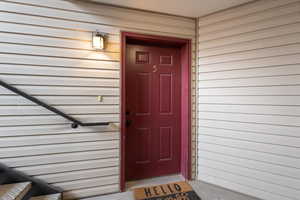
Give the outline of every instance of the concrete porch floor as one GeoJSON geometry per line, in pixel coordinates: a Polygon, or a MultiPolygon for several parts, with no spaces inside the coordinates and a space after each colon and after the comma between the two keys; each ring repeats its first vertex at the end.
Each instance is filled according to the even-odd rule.
{"type": "MultiPolygon", "coordinates": [[[[200,181],[191,181],[189,182],[196,192],[201,198],[203,200],[259,200],[259,199],[242,194],[223,188],[210,184],[200,181]]],[[[85,200],[134,200],[133,193],[131,190],[135,188],[153,185],[167,184],[173,182],[182,181],[185,179],[180,175],[173,175],[171,176],[167,176],[155,178],[129,182],[126,184],[127,190],[126,192],[113,194],[90,198],[84,199],[85,200]]]]}

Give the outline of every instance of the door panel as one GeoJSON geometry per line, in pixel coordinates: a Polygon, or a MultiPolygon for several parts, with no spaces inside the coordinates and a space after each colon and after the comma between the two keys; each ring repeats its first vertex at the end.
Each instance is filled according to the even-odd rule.
{"type": "Polygon", "coordinates": [[[172,99],[173,93],[173,74],[169,73],[167,74],[162,74],[158,75],[160,76],[159,92],[160,90],[159,100],[160,114],[172,114],[173,103],[172,99]]]}
{"type": "Polygon", "coordinates": [[[160,127],[160,131],[159,133],[160,135],[159,152],[160,158],[159,156],[159,161],[170,160],[172,160],[172,136],[173,132],[172,127],[160,127]]]}
{"type": "Polygon", "coordinates": [[[136,164],[145,164],[150,163],[151,143],[151,130],[148,128],[136,128],[137,136],[137,140],[142,144],[144,145],[138,146],[140,145],[136,145],[136,149],[137,155],[136,164]]]}
{"type": "Polygon", "coordinates": [[[152,88],[151,74],[149,73],[137,73],[136,76],[136,87],[137,85],[136,97],[135,95],[137,105],[136,115],[150,115],[151,105],[150,106],[151,100],[151,86],[152,88]]]}
{"type": "Polygon", "coordinates": [[[126,52],[126,75],[125,79],[126,85],[126,118],[127,122],[126,133],[126,180],[133,180],[176,173],[180,173],[180,126],[181,96],[180,91],[181,85],[180,50],[176,48],[135,45],[127,45],[126,52]]]}

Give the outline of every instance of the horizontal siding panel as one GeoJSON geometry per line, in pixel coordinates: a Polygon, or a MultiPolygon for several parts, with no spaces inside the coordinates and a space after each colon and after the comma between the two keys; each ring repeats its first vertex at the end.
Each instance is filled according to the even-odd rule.
{"type": "MultiPolygon", "coordinates": [[[[226,46],[230,48],[232,44],[234,48],[235,43],[237,45],[240,43],[252,42],[256,42],[257,40],[261,40],[270,38],[283,36],[300,32],[299,23],[290,23],[292,24],[283,25],[266,29],[258,30],[254,32],[242,33],[244,34],[229,36],[224,38],[220,38],[213,40],[199,42],[198,49],[204,51],[202,50],[207,50],[211,49],[216,48],[216,49],[221,47],[226,46]]],[[[247,49],[246,45],[242,47],[247,49]]]]}
{"type": "Polygon", "coordinates": [[[235,170],[234,172],[235,168],[229,169],[227,168],[223,169],[217,166],[211,167],[207,167],[206,165],[204,166],[199,168],[199,170],[203,171],[203,173],[207,173],[212,174],[213,171],[217,177],[223,174],[224,179],[225,178],[229,176],[230,177],[236,177],[236,180],[243,180],[247,184],[255,185],[255,187],[264,188],[262,189],[269,192],[276,191],[272,193],[285,197],[287,197],[295,200],[294,196],[298,196],[300,191],[296,191],[292,189],[278,185],[275,183],[271,183],[263,181],[261,181],[258,176],[257,178],[253,173],[253,177],[252,175],[244,174],[242,174],[235,170]]]}
{"type": "Polygon", "coordinates": [[[217,23],[212,26],[209,26],[199,27],[199,34],[203,35],[204,34],[213,32],[218,31],[222,31],[228,29],[232,29],[241,25],[249,24],[254,23],[259,23],[259,21],[269,19],[273,19],[273,18],[293,13],[298,12],[300,9],[300,2],[297,1],[295,2],[284,5],[279,5],[278,7],[274,7],[246,15],[241,16],[241,17],[234,18],[230,20],[224,21],[226,20],[222,20],[222,23],[217,23]]]}
{"type": "Polygon", "coordinates": [[[240,18],[247,15],[254,14],[258,12],[261,12],[265,10],[281,6],[283,6],[289,3],[297,2],[299,0],[286,0],[284,1],[280,0],[276,0],[271,3],[267,1],[260,1],[254,2],[234,8],[234,10],[230,9],[220,12],[204,17],[200,17],[198,20],[199,26],[210,25],[215,26],[217,22],[220,23],[224,23],[224,20],[229,21],[235,18],[240,18]]]}
{"type": "Polygon", "coordinates": [[[62,135],[36,136],[16,137],[0,138],[0,146],[4,148],[5,147],[27,146],[39,145],[54,144],[71,143],[86,142],[101,141],[116,140],[120,139],[119,137],[119,133],[117,132],[106,132],[104,133],[80,133],[78,134],[74,133],[72,134],[62,135]]]}
{"type": "Polygon", "coordinates": [[[299,41],[300,33],[296,33],[292,34],[289,34],[277,37],[270,37],[266,39],[257,40],[234,44],[208,49],[201,51],[201,49],[200,48],[199,57],[203,57],[214,56],[222,54],[228,54],[236,52],[247,51],[257,49],[269,48],[271,47],[287,45],[292,44],[299,43],[299,41]]]}
{"type": "Polygon", "coordinates": [[[291,126],[280,126],[268,124],[255,123],[247,122],[235,121],[231,121],[228,117],[228,119],[223,121],[219,120],[217,121],[213,119],[202,119],[200,116],[199,121],[199,126],[218,128],[231,130],[235,130],[261,133],[279,135],[284,135],[294,137],[299,137],[299,129],[291,126]]]}
{"type": "Polygon", "coordinates": [[[239,121],[243,122],[257,123],[268,124],[272,124],[282,126],[299,126],[300,128],[300,122],[299,117],[295,116],[280,116],[272,115],[274,116],[264,115],[249,114],[237,113],[226,113],[218,112],[220,113],[214,112],[205,112],[201,111],[203,112],[199,112],[198,116],[201,118],[205,118],[217,120],[226,120],[235,121],[239,122],[239,121]]]}
{"type": "Polygon", "coordinates": [[[265,162],[271,164],[275,166],[281,166],[286,168],[288,173],[292,170],[297,172],[300,168],[294,167],[297,166],[298,160],[299,158],[288,157],[283,155],[272,154],[268,152],[262,152],[262,149],[258,149],[254,150],[243,148],[239,148],[231,146],[224,144],[217,144],[203,141],[199,141],[199,147],[202,151],[206,150],[204,151],[214,152],[219,154],[223,154],[234,157],[247,159],[248,160],[252,160],[261,162],[265,162]]]}
{"type": "Polygon", "coordinates": [[[49,47],[39,46],[33,46],[18,44],[12,44],[0,43],[0,49],[1,47],[0,53],[13,54],[25,54],[40,56],[56,57],[65,58],[92,60],[100,60],[108,61],[112,60],[116,61],[119,60],[119,53],[103,52],[100,54],[96,52],[91,50],[65,49],[49,47]]]}
{"type": "MultiPolygon", "coordinates": [[[[72,87],[60,86],[34,86],[28,85],[26,86],[17,86],[17,88],[31,95],[50,95],[48,96],[55,95],[70,95],[74,96],[79,95],[85,96],[84,95],[92,96],[99,95],[107,95],[111,96],[115,95],[115,96],[119,95],[119,88],[111,88],[91,87],[80,87],[76,86],[72,87]]],[[[0,88],[0,94],[3,95],[14,95],[14,93],[9,90],[4,88],[0,88]]]]}
{"type": "MultiPolygon", "coordinates": [[[[6,34],[12,33],[11,36],[14,37],[14,35],[12,34],[24,35],[24,38],[27,34],[28,35],[51,38],[49,40],[52,38],[65,39],[74,40],[79,42],[81,41],[85,43],[91,40],[91,32],[71,29],[62,29],[53,27],[48,25],[42,26],[36,26],[36,25],[29,22],[27,23],[22,23],[15,21],[1,21],[0,23],[0,27],[1,33],[8,33],[6,34]]],[[[109,37],[110,41],[120,42],[119,41],[121,40],[114,40],[111,38],[116,38],[114,35],[110,34],[109,37]]],[[[35,38],[37,37],[32,37],[35,38]]]]}
{"type": "MultiPolygon", "coordinates": [[[[12,117],[0,117],[0,126],[22,126],[30,124],[32,125],[53,124],[62,124],[71,123],[70,121],[60,116],[20,116],[14,117],[16,116],[12,117]]],[[[102,114],[96,115],[71,115],[78,120],[89,123],[104,122],[119,122],[119,115],[117,114],[105,114],[107,115],[102,114]]]]}
{"type": "Polygon", "coordinates": [[[284,177],[256,170],[254,170],[248,167],[241,167],[237,165],[226,163],[228,162],[217,161],[209,159],[203,158],[202,158],[198,161],[200,162],[205,166],[214,166],[218,169],[226,171],[230,171],[232,170],[237,174],[254,177],[257,179],[262,181],[267,180],[266,182],[276,185],[279,185],[284,190],[292,192],[292,196],[297,194],[297,192],[299,189],[300,183],[299,185],[299,180],[284,177]]]}
{"type": "MultiPolygon", "coordinates": [[[[262,105],[252,105],[254,104],[248,105],[236,105],[236,103],[232,104],[234,105],[228,104],[199,104],[197,109],[201,112],[214,112],[235,113],[246,113],[250,114],[267,115],[279,115],[296,116],[300,117],[300,106],[276,106],[270,105],[272,106],[262,105]]],[[[265,99],[261,99],[261,104],[263,104],[265,99]]],[[[239,101],[240,103],[244,103],[243,101],[239,101]]],[[[210,97],[211,100],[213,98],[211,97],[210,97]]]]}
{"type": "Polygon", "coordinates": [[[285,86],[278,86],[274,87],[270,86],[242,87],[228,87],[208,88],[199,88],[199,92],[200,96],[203,95],[237,95],[235,96],[244,95],[277,95],[281,96],[288,95],[295,95],[299,96],[300,94],[300,86],[296,85],[289,85],[285,86]]]}
{"type": "Polygon", "coordinates": [[[201,176],[202,180],[207,182],[210,183],[214,183],[220,185],[226,185],[226,188],[233,190],[237,190],[245,194],[251,195],[255,194],[260,197],[265,199],[280,200],[295,200],[295,199],[285,196],[282,195],[277,192],[270,192],[264,188],[271,187],[267,184],[263,183],[260,182],[256,184],[256,180],[254,179],[249,179],[249,178],[223,172],[222,171],[214,173],[210,172],[214,170],[211,170],[205,169],[206,171],[201,174],[201,176]]]}
{"type": "Polygon", "coordinates": [[[288,76],[281,76],[261,77],[252,77],[246,78],[242,77],[240,78],[217,80],[219,79],[211,80],[199,80],[201,87],[198,88],[206,88],[227,87],[235,87],[260,86],[289,85],[300,85],[300,75],[290,75],[288,76]]]}
{"type": "MultiPolygon", "coordinates": [[[[91,94],[82,94],[82,96],[80,96],[77,92],[77,96],[65,96],[40,96],[32,95],[34,96],[40,100],[44,102],[46,102],[50,105],[54,106],[59,105],[81,105],[79,106],[86,105],[112,105],[110,104],[117,105],[119,102],[119,97],[113,97],[103,96],[103,100],[104,101],[100,102],[97,100],[97,96],[94,96],[95,93],[97,94],[104,95],[102,94],[97,92],[97,90],[93,90],[96,92],[91,94]],[[88,96],[83,96],[85,95],[90,95],[88,96]]],[[[3,106],[26,105],[36,105],[36,104],[19,96],[4,96],[2,95],[0,99],[0,105],[3,106]]]]}
{"type": "Polygon", "coordinates": [[[35,6],[35,7],[27,5],[8,3],[4,2],[0,2],[0,6],[5,7],[5,11],[10,12],[20,13],[28,15],[38,16],[56,19],[81,22],[82,23],[86,23],[104,25],[112,27],[129,28],[133,28],[137,30],[159,30],[163,32],[173,33],[177,33],[189,35],[195,35],[193,28],[181,28],[181,29],[176,26],[172,26],[158,25],[151,23],[147,23],[136,21],[137,22],[132,22],[128,20],[124,20],[120,19],[105,17],[98,15],[87,14],[78,12],[74,12],[57,9],[52,9],[40,7],[35,6]]]}
{"type": "MultiPolygon", "coordinates": [[[[115,114],[120,112],[120,109],[118,105],[104,105],[90,106],[86,105],[88,106],[56,106],[57,109],[67,114],[106,114],[108,113],[115,114]]],[[[23,107],[17,106],[0,106],[0,116],[24,115],[53,115],[53,112],[50,111],[40,106],[21,106],[23,107]]]]}
{"type": "MultiPolygon", "coordinates": [[[[11,32],[7,33],[7,29],[5,33],[0,33],[0,42],[3,43],[24,44],[22,45],[44,46],[57,48],[68,49],[89,50],[93,50],[91,43],[91,38],[88,39],[90,40],[75,40],[72,38],[66,38],[62,34],[61,38],[54,37],[50,35],[51,36],[32,35],[35,33],[27,33],[27,35],[21,32],[22,33],[12,34],[11,32]]],[[[118,43],[112,43],[112,38],[108,36],[107,38],[105,51],[110,52],[120,52],[120,44],[118,43]]]]}
{"type": "Polygon", "coordinates": [[[12,85],[19,86],[27,85],[34,86],[39,86],[60,87],[58,86],[67,87],[93,87],[116,88],[120,87],[119,80],[115,78],[99,79],[101,78],[77,78],[71,77],[73,78],[59,77],[48,77],[44,76],[40,77],[36,76],[11,75],[10,75],[0,75],[0,79],[12,85]]]}
{"type": "Polygon", "coordinates": [[[283,156],[287,156],[299,159],[299,148],[296,148],[283,146],[268,144],[253,142],[241,139],[228,138],[216,137],[205,135],[204,134],[199,136],[199,140],[203,141],[204,142],[212,144],[223,145],[223,144],[230,147],[234,147],[236,148],[262,152],[283,156]]]}
{"type": "Polygon", "coordinates": [[[204,64],[212,64],[217,63],[234,61],[239,60],[243,60],[259,58],[270,57],[279,56],[283,55],[296,54],[300,53],[300,44],[293,44],[289,45],[286,45],[278,47],[274,47],[261,49],[251,50],[252,51],[239,52],[228,54],[222,55],[212,56],[201,58],[201,54],[199,54],[200,58],[199,63],[200,65],[204,64]]]}
{"type": "Polygon", "coordinates": [[[97,29],[101,30],[103,32],[110,34],[119,34],[120,29],[128,31],[136,31],[146,33],[175,36],[182,37],[194,37],[195,33],[191,30],[185,29],[185,34],[181,32],[174,33],[167,29],[168,30],[164,30],[170,32],[165,32],[162,28],[167,26],[160,26],[159,29],[143,29],[135,28],[134,26],[130,27],[119,27],[107,25],[100,23],[90,23],[86,22],[72,21],[72,19],[51,18],[44,16],[38,16],[30,15],[19,13],[9,13],[3,10],[0,14],[0,18],[6,19],[3,22],[11,22],[9,23],[18,22],[24,24],[30,25],[43,26],[62,29],[77,30],[87,32],[91,32],[97,29]]]}
{"type": "Polygon", "coordinates": [[[75,30],[81,31],[84,32],[90,32],[95,31],[95,27],[102,31],[109,34],[114,34],[118,33],[120,29],[117,27],[103,25],[99,24],[95,24],[79,22],[66,19],[67,20],[51,18],[40,16],[27,15],[20,13],[9,13],[4,11],[6,10],[2,10],[0,14],[0,18],[6,19],[2,21],[5,22],[15,23],[17,22],[23,24],[39,26],[43,26],[60,29],[75,30]]]}
{"type": "Polygon", "coordinates": [[[105,69],[109,70],[111,69],[115,70],[119,69],[119,62],[110,61],[88,60],[80,60],[68,58],[45,57],[43,57],[28,55],[0,54],[0,63],[3,64],[16,64],[20,65],[49,66],[59,67],[63,69],[65,68],[74,69],[78,68],[85,69],[105,69]]]}
{"type": "Polygon", "coordinates": [[[107,159],[95,160],[85,161],[75,162],[65,163],[55,164],[51,164],[40,166],[19,167],[17,169],[25,173],[27,173],[33,175],[49,174],[56,173],[86,169],[91,169],[99,167],[105,167],[116,166],[120,163],[118,158],[109,158],[107,159]]]}
{"type": "Polygon", "coordinates": [[[283,135],[273,135],[269,134],[257,133],[250,132],[238,130],[228,130],[215,128],[205,127],[201,127],[201,126],[197,129],[203,134],[201,135],[205,135],[215,137],[234,139],[238,140],[242,140],[252,142],[262,143],[267,144],[285,146],[299,148],[300,148],[300,138],[291,137],[287,137],[283,135]]]}
{"type": "Polygon", "coordinates": [[[76,199],[86,197],[94,196],[98,196],[104,194],[119,192],[120,191],[119,186],[118,184],[112,184],[114,185],[103,186],[90,188],[77,190],[68,191],[63,193],[63,198],[67,200],[70,199],[76,199]]]}
{"type": "Polygon", "coordinates": [[[198,79],[199,81],[206,80],[225,79],[238,78],[243,78],[266,77],[279,76],[296,75],[300,74],[300,64],[297,64],[293,65],[276,66],[270,67],[254,68],[242,69],[232,70],[215,72],[201,73],[198,74],[198,79]]]}
{"type": "Polygon", "coordinates": [[[90,151],[106,149],[114,149],[119,147],[119,141],[100,141],[98,142],[85,142],[70,144],[45,145],[39,146],[19,147],[1,148],[0,157],[1,158],[17,157],[22,156],[27,156],[42,155],[60,153],[65,153],[83,151],[90,151]]]}
{"type": "Polygon", "coordinates": [[[111,176],[115,175],[119,173],[119,168],[117,167],[109,167],[107,168],[103,168],[91,169],[76,171],[51,174],[36,176],[38,178],[46,181],[49,183],[56,183],[72,181],[77,180],[87,179],[100,176],[111,176]]]}
{"type": "Polygon", "coordinates": [[[37,85],[58,86],[69,86],[90,87],[119,87],[120,85],[119,81],[117,77],[108,77],[104,79],[98,78],[90,78],[60,77],[34,76],[12,75],[1,75],[1,72],[0,74],[0,79],[12,85],[37,85]]]}
{"type": "MultiPolygon", "coordinates": [[[[4,163],[9,166],[12,167],[19,167],[32,166],[49,164],[60,163],[69,162],[80,161],[96,159],[102,159],[115,157],[119,154],[119,150],[117,149],[111,149],[107,150],[101,150],[82,152],[78,152],[59,154],[48,155],[34,156],[23,157],[9,158],[0,159],[0,162],[4,163]]],[[[104,133],[99,133],[102,134],[104,133]]]]}
{"type": "Polygon", "coordinates": [[[1,70],[0,74],[5,74],[5,78],[9,78],[8,74],[9,75],[15,75],[20,74],[24,75],[45,76],[48,78],[52,76],[57,77],[72,77],[93,78],[119,78],[119,71],[115,70],[111,70],[91,69],[87,69],[65,68],[60,67],[42,66],[38,66],[22,65],[4,64],[0,64],[1,70]]]}
{"type": "Polygon", "coordinates": [[[96,187],[105,185],[118,184],[119,180],[119,176],[109,176],[107,177],[93,178],[85,180],[80,180],[68,182],[62,183],[57,183],[53,185],[56,186],[60,188],[62,188],[66,191],[74,190],[79,189],[85,188],[96,187]]]}
{"type": "MultiPolygon", "coordinates": [[[[257,68],[275,66],[292,65],[296,64],[300,64],[300,59],[299,54],[294,54],[292,55],[287,55],[271,57],[263,58],[257,58],[253,59],[245,60],[234,61],[221,63],[205,65],[201,65],[201,67],[199,67],[199,72],[212,72],[230,70],[257,68]]],[[[242,73],[241,76],[243,75],[242,73]]]]}
{"type": "MultiPolygon", "coordinates": [[[[278,106],[287,106],[286,110],[291,108],[288,106],[300,106],[300,96],[295,96],[291,99],[290,96],[276,96],[276,99],[272,96],[238,96],[240,97],[232,96],[201,96],[198,101],[201,104],[225,104],[232,105],[236,104],[239,105],[264,105],[273,106],[271,105],[278,106]]],[[[273,109],[282,109],[284,110],[286,108],[281,108],[278,107],[273,109]]],[[[295,107],[294,109],[299,109],[295,107]]],[[[251,107],[246,107],[249,108],[253,108],[251,107]]],[[[251,112],[251,109],[248,111],[251,112]]],[[[260,109],[264,109],[266,108],[262,108],[260,109]]]]}
{"type": "Polygon", "coordinates": [[[293,23],[300,22],[300,15],[298,11],[294,13],[280,16],[269,19],[262,20],[258,22],[246,24],[231,29],[225,30],[220,31],[213,34],[209,33],[207,33],[203,35],[199,39],[200,42],[205,41],[236,35],[237,35],[249,32],[253,32],[259,30],[280,26],[293,23]]]}
{"type": "MultiPolygon", "coordinates": [[[[99,4],[96,5],[92,4],[88,4],[81,2],[77,2],[75,3],[66,1],[54,0],[44,0],[42,4],[39,0],[31,0],[30,2],[26,2],[26,4],[30,5],[46,7],[57,9],[61,9],[62,7],[67,11],[71,11],[75,12],[91,14],[95,15],[104,16],[110,18],[120,19],[134,22],[153,23],[157,24],[178,26],[179,23],[183,27],[194,28],[194,20],[192,19],[179,17],[160,14],[147,13],[147,15],[143,12],[136,10],[126,9],[99,4]],[[101,13],[99,13],[99,9],[101,9],[101,13]],[[164,20],[160,20],[163,16],[164,20]]],[[[13,0],[12,2],[21,3],[25,3],[21,0],[13,0]]]]}
{"type": "Polygon", "coordinates": [[[110,126],[101,126],[83,127],[79,127],[76,129],[71,129],[68,123],[64,125],[51,125],[29,126],[24,126],[6,127],[2,127],[0,128],[2,137],[26,136],[49,135],[58,135],[62,134],[81,133],[88,133],[95,132],[99,133],[104,132],[102,133],[113,131],[117,131],[117,129],[115,129],[110,126]]]}
{"type": "MultiPolygon", "coordinates": [[[[68,38],[62,34],[61,34],[60,38],[59,36],[52,35],[38,35],[43,33],[45,29],[42,29],[40,33],[32,31],[33,32],[26,31],[22,29],[22,32],[17,32],[18,28],[17,27],[21,25],[18,25],[11,24],[9,25],[16,29],[15,31],[11,30],[7,30],[0,32],[0,36],[1,36],[0,42],[5,43],[25,44],[30,45],[51,46],[59,48],[72,48],[81,49],[92,50],[91,42],[91,38],[88,39],[90,40],[81,40],[74,38],[68,38]]],[[[7,23],[1,23],[1,25],[7,27],[7,23]]],[[[28,26],[26,28],[30,29],[28,26]]]]}
{"type": "MultiPolygon", "coordinates": [[[[221,152],[206,150],[204,146],[199,148],[199,153],[203,155],[201,158],[205,159],[206,158],[211,160],[212,159],[219,162],[226,163],[242,167],[260,171],[275,175],[280,176],[283,178],[288,178],[288,180],[293,179],[291,180],[299,181],[300,175],[300,169],[292,168],[290,168],[278,165],[269,163],[264,161],[254,160],[250,157],[246,155],[235,155],[225,154],[221,152]]],[[[298,186],[295,183],[294,186],[298,186]]],[[[291,186],[293,185],[292,183],[291,186]]]]}

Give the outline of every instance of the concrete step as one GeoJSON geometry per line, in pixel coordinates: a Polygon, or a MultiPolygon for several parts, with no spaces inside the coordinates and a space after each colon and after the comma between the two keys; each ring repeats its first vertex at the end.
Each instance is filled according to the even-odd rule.
{"type": "Polygon", "coordinates": [[[61,200],[61,194],[57,193],[59,194],[45,195],[41,196],[31,197],[30,200],[61,200]]]}
{"type": "Polygon", "coordinates": [[[0,185],[0,200],[22,200],[22,199],[30,189],[31,187],[31,182],[24,182],[20,183],[16,183],[12,184],[0,185]]]}

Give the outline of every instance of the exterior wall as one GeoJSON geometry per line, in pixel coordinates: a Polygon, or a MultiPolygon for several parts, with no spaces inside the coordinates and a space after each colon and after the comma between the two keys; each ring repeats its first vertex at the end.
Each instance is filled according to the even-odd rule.
{"type": "Polygon", "coordinates": [[[198,57],[198,93],[197,97],[198,109],[198,178],[204,181],[237,191],[268,200],[299,200],[300,191],[300,74],[300,0],[261,0],[204,17],[198,19],[198,57]]]}
{"type": "MultiPolygon", "coordinates": [[[[5,81],[29,93],[85,122],[113,122],[118,126],[120,119],[120,80],[120,30],[151,34],[171,36],[195,39],[195,20],[191,19],[118,8],[77,1],[49,0],[12,0],[0,2],[0,79],[5,81]],[[91,32],[97,29],[102,32],[108,33],[108,48],[102,52],[96,52],[91,49],[91,32]],[[103,95],[103,102],[97,102],[97,95],[103,95]]],[[[0,87],[0,161],[10,166],[63,188],[67,199],[81,198],[119,191],[119,170],[120,165],[119,154],[120,134],[118,128],[106,127],[96,127],[71,129],[68,121],[0,87]]]]}

